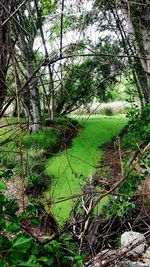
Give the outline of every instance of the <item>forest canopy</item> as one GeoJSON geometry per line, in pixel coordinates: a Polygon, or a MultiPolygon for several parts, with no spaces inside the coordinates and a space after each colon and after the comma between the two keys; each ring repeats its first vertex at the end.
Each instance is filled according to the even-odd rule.
{"type": "Polygon", "coordinates": [[[33,131],[39,131],[41,127],[40,123],[47,112],[47,118],[53,119],[56,114],[66,114],[77,109],[82,105],[86,105],[95,99],[106,101],[113,98],[113,87],[118,82],[120,75],[125,78],[129,75],[131,82],[135,84],[137,94],[142,106],[149,103],[149,59],[149,39],[149,26],[148,3],[136,4],[124,1],[108,1],[106,4],[105,1],[82,1],[78,2],[70,1],[31,1],[23,1],[21,4],[16,1],[8,1],[8,3],[1,3],[1,27],[0,31],[1,39],[1,90],[0,103],[1,117],[10,105],[15,116],[17,107],[16,98],[16,85],[17,87],[20,110],[32,125],[33,131]]]}

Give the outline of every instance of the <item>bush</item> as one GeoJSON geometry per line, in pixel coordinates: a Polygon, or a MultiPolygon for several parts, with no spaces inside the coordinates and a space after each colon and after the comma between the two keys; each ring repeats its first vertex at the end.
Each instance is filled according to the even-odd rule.
{"type": "Polygon", "coordinates": [[[104,114],[107,116],[113,116],[113,110],[110,108],[105,108],[104,110],[104,114]]]}
{"type": "Polygon", "coordinates": [[[19,166],[20,162],[19,156],[17,152],[17,148],[14,143],[10,142],[11,143],[8,143],[2,146],[3,149],[0,154],[0,167],[4,167],[10,169],[12,169],[18,166],[19,166]],[[16,154],[15,152],[16,150],[16,154]]]}
{"type": "Polygon", "coordinates": [[[29,195],[34,198],[36,198],[42,195],[43,193],[47,188],[50,182],[50,178],[44,174],[45,173],[39,174],[40,175],[34,173],[33,175],[29,176],[29,182],[27,186],[26,187],[26,191],[27,195],[29,195]]]}
{"type": "Polygon", "coordinates": [[[80,127],[80,125],[78,121],[74,119],[64,116],[60,115],[59,114],[56,118],[56,123],[59,125],[65,126],[70,128],[71,127],[80,127]]]}
{"type": "Polygon", "coordinates": [[[58,265],[62,267],[68,266],[82,266],[82,257],[77,255],[73,257],[69,250],[63,250],[64,244],[54,240],[50,243],[45,246],[40,242],[39,242],[31,236],[25,234],[21,227],[27,220],[30,216],[30,222],[32,226],[36,225],[40,226],[42,221],[37,215],[37,209],[36,205],[29,205],[26,209],[21,215],[17,216],[16,213],[19,209],[18,205],[16,204],[14,200],[10,200],[4,195],[3,191],[5,191],[7,187],[3,179],[8,179],[6,172],[0,171],[1,175],[0,186],[0,231],[0,267],[13,266],[29,266],[40,267],[45,266],[53,267],[58,265]]]}

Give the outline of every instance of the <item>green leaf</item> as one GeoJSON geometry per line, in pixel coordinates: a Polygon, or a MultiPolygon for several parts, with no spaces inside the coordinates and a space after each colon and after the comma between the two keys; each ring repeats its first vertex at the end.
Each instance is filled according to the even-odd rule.
{"type": "Polygon", "coordinates": [[[6,190],[7,188],[6,184],[4,182],[0,182],[0,190],[6,190]]]}
{"type": "Polygon", "coordinates": [[[49,260],[45,257],[43,256],[39,258],[38,261],[47,262],[49,260]]]}
{"type": "Polygon", "coordinates": [[[5,221],[0,218],[0,230],[4,229],[6,224],[5,225],[5,221]]]}
{"type": "Polygon", "coordinates": [[[135,203],[132,203],[131,206],[133,208],[137,207],[136,206],[135,203]]]}
{"type": "Polygon", "coordinates": [[[6,202],[6,197],[2,194],[0,194],[0,203],[2,203],[6,202]]]}
{"type": "Polygon", "coordinates": [[[2,178],[2,177],[6,179],[10,178],[13,174],[14,173],[10,170],[7,170],[6,172],[2,170],[0,170],[0,178],[2,178]]]}
{"type": "Polygon", "coordinates": [[[22,248],[28,249],[31,245],[32,241],[33,243],[33,238],[31,237],[20,236],[18,237],[17,238],[13,245],[13,248],[20,247],[24,247],[22,248]]]}
{"type": "Polygon", "coordinates": [[[19,264],[16,266],[29,267],[40,267],[42,265],[38,264],[31,263],[25,262],[23,262],[19,264]]]}
{"type": "Polygon", "coordinates": [[[0,171],[0,178],[4,177],[5,172],[1,170],[0,171]]]}
{"type": "Polygon", "coordinates": [[[6,179],[10,179],[8,178],[12,177],[13,173],[11,170],[7,170],[5,173],[5,174],[4,178],[6,179]]]}
{"type": "Polygon", "coordinates": [[[54,239],[51,243],[51,245],[55,250],[56,248],[56,250],[61,248],[61,244],[55,240],[54,239]]]}
{"type": "Polygon", "coordinates": [[[6,266],[6,261],[1,259],[0,260],[0,267],[6,267],[7,265],[6,266]]]}
{"type": "Polygon", "coordinates": [[[7,230],[11,232],[18,232],[20,230],[20,226],[18,224],[14,223],[10,224],[7,225],[7,230]]]}
{"type": "Polygon", "coordinates": [[[74,258],[75,261],[79,261],[83,260],[83,256],[80,255],[76,255],[74,258]]]}

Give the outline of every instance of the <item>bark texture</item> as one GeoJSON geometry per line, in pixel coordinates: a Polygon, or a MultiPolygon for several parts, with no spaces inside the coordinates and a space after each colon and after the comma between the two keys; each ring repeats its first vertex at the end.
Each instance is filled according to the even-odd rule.
{"type": "MultiPolygon", "coordinates": [[[[36,62],[33,49],[33,45],[35,37],[37,33],[37,29],[33,23],[31,18],[21,13],[16,16],[17,21],[21,24],[21,23],[25,23],[26,28],[28,24],[27,33],[23,32],[21,28],[20,27],[16,27],[16,32],[18,35],[18,45],[20,49],[22,56],[22,63],[24,67],[25,71],[25,76],[27,80],[33,72],[36,64],[36,62]]],[[[37,132],[41,130],[41,118],[40,101],[38,83],[38,79],[35,75],[29,84],[25,89],[22,95],[23,100],[24,112],[26,117],[30,123],[33,132],[37,132]]],[[[29,1],[28,6],[28,10],[32,10],[31,6],[29,1]]]]}
{"type": "Polygon", "coordinates": [[[9,13],[8,12],[10,9],[12,1],[8,0],[1,0],[0,11],[0,112],[2,108],[5,98],[7,94],[6,77],[7,70],[8,66],[9,48],[9,23],[5,23],[3,26],[3,24],[8,17],[9,17],[9,13]]]}
{"type": "Polygon", "coordinates": [[[139,82],[140,82],[143,93],[144,98],[145,100],[145,104],[150,104],[150,2],[148,1],[142,1],[142,4],[139,0],[133,4],[133,2],[129,0],[119,0],[118,3],[119,8],[121,8],[122,14],[126,22],[127,28],[129,34],[130,42],[135,51],[139,58],[138,70],[139,82]],[[141,66],[141,70],[139,70],[139,69],[140,64],[141,66]],[[140,71],[140,76],[139,74],[140,71]]]}

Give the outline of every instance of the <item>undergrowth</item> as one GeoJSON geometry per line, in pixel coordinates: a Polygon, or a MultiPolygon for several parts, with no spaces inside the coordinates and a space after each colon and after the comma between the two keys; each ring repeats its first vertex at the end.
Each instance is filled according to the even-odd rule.
{"type": "Polygon", "coordinates": [[[140,110],[137,106],[128,113],[129,120],[126,128],[126,132],[122,139],[122,143],[121,145],[123,158],[123,162],[122,162],[124,170],[124,175],[128,174],[124,182],[119,185],[115,191],[113,195],[110,196],[110,200],[107,206],[103,210],[106,217],[112,217],[117,215],[122,218],[127,215],[132,213],[132,211],[136,206],[138,202],[134,200],[139,200],[143,189],[143,183],[149,174],[150,160],[149,149],[145,151],[145,149],[150,141],[150,115],[149,110],[150,112],[150,106],[145,106],[144,110],[140,110]],[[134,168],[134,162],[137,162],[134,168]]]}
{"type": "MultiPolygon", "coordinates": [[[[55,120],[52,125],[43,128],[40,132],[30,134],[30,131],[25,130],[24,120],[23,123],[21,138],[23,155],[23,162],[25,179],[26,193],[33,197],[38,197],[44,192],[51,181],[51,177],[45,174],[45,164],[47,160],[47,157],[50,157],[62,150],[68,145],[69,145],[73,136],[77,132],[79,125],[79,123],[71,119],[66,117],[58,116],[55,120]]],[[[19,140],[19,133],[17,132],[14,140],[10,142],[7,142],[2,146],[0,156],[0,167],[4,169],[10,169],[14,171],[16,180],[20,169],[20,163],[19,140]]],[[[15,132],[17,128],[16,124],[15,125],[11,125],[11,130],[15,132]]],[[[7,121],[8,124],[14,124],[12,118],[7,121]]],[[[8,125],[5,129],[6,133],[10,126],[8,125]]],[[[14,121],[16,123],[16,117],[14,121]]]]}
{"type": "Polygon", "coordinates": [[[59,132],[55,129],[51,128],[47,129],[48,128],[44,128],[43,130],[37,133],[32,133],[32,135],[28,134],[23,137],[22,142],[22,143],[25,148],[36,148],[37,150],[41,149],[46,150],[51,150],[55,148],[60,142],[60,136],[59,132]]]}

